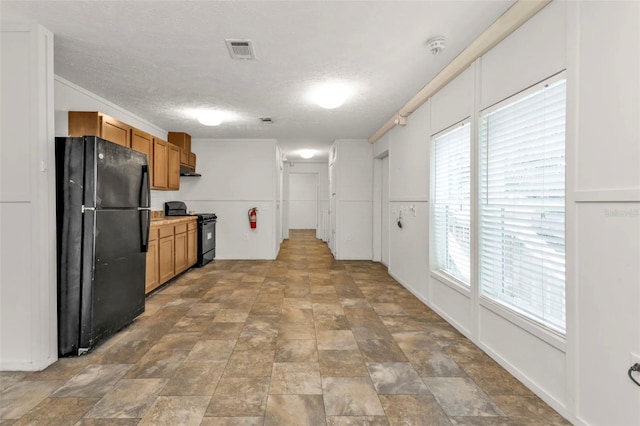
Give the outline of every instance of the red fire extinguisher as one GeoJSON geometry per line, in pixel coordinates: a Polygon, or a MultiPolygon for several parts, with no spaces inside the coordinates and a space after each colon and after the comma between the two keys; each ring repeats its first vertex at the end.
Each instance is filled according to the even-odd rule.
{"type": "Polygon", "coordinates": [[[257,207],[254,207],[249,209],[248,214],[251,229],[252,228],[253,229],[257,228],[257,211],[258,211],[257,207]]]}

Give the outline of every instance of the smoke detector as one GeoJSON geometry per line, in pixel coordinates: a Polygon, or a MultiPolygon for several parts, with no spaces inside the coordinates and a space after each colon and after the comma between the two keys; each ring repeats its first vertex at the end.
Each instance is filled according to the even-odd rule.
{"type": "Polygon", "coordinates": [[[432,54],[437,55],[441,53],[445,48],[445,38],[442,36],[438,36],[428,39],[427,41],[427,46],[432,54]]]}
{"type": "Polygon", "coordinates": [[[253,46],[251,40],[241,39],[225,39],[226,44],[232,59],[252,60],[255,59],[254,51],[253,46]]]}

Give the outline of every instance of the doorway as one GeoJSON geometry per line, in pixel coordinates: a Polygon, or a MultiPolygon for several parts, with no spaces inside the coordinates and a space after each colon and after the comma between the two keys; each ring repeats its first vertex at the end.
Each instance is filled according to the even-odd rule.
{"type": "Polygon", "coordinates": [[[381,263],[388,267],[389,265],[389,156],[387,155],[381,159],[381,253],[381,263]]]}
{"type": "Polygon", "coordinates": [[[289,208],[288,229],[312,229],[316,230],[318,225],[318,177],[317,173],[289,173],[289,208]]]}

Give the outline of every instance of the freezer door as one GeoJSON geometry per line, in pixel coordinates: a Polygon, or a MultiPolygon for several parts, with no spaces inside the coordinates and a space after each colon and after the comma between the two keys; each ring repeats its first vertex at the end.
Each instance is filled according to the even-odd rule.
{"type": "Polygon", "coordinates": [[[80,352],[93,347],[96,343],[121,329],[144,311],[145,293],[146,254],[140,250],[146,243],[146,235],[142,228],[141,214],[147,214],[132,208],[132,210],[108,210],[86,211],[84,215],[85,231],[85,253],[93,259],[83,258],[84,271],[80,335],[80,352]]]}
{"type": "Polygon", "coordinates": [[[85,144],[85,207],[93,207],[97,209],[110,208],[124,208],[149,207],[149,179],[147,158],[145,154],[133,150],[96,137],[85,137],[85,144]]]}

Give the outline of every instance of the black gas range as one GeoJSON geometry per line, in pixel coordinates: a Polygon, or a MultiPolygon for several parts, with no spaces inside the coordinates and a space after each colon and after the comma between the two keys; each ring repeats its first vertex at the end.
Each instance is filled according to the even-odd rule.
{"type": "Polygon", "coordinates": [[[165,202],[164,209],[165,216],[196,216],[198,225],[198,237],[197,254],[198,258],[196,266],[202,267],[211,261],[215,258],[215,230],[217,219],[216,213],[196,213],[192,214],[188,213],[187,207],[185,203],[180,201],[165,202]]]}

